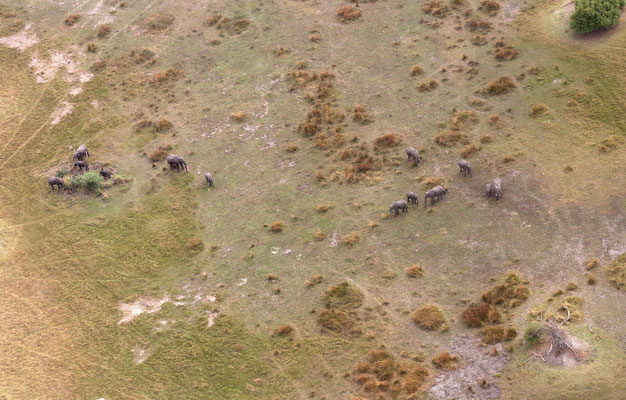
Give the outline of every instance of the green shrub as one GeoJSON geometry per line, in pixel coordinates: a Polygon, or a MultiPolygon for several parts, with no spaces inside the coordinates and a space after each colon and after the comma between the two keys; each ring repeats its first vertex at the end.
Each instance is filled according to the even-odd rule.
{"type": "Polygon", "coordinates": [[[101,192],[104,179],[100,174],[96,172],[91,171],[81,175],[78,175],[71,180],[71,186],[75,188],[82,188],[93,193],[100,194],[101,192]]]}
{"type": "Polygon", "coordinates": [[[526,344],[531,345],[538,343],[540,341],[542,333],[542,326],[536,323],[532,323],[530,324],[529,324],[524,334],[524,337],[526,344]]]}
{"type": "Polygon", "coordinates": [[[66,176],[69,172],[67,168],[60,169],[62,170],[57,171],[56,176],[60,178],[62,178],[66,176]]]}
{"type": "Polygon", "coordinates": [[[580,33],[585,33],[607,28],[617,23],[620,17],[621,12],[620,8],[625,5],[626,0],[575,0],[575,10],[571,17],[570,25],[573,30],[580,33]]]}

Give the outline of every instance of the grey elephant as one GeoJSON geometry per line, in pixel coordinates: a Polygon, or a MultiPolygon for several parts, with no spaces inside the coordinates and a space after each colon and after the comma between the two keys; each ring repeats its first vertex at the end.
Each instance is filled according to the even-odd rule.
{"type": "Polygon", "coordinates": [[[170,167],[170,170],[173,170],[175,167],[177,171],[181,168],[184,170],[188,171],[188,167],[186,162],[182,157],[175,155],[169,154],[166,158],[166,160],[170,167]]]}
{"type": "Polygon", "coordinates": [[[59,190],[63,187],[65,187],[65,185],[63,179],[60,178],[55,176],[48,176],[47,179],[48,184],[50,185],[53,190],[54,190],[55,186],[57,186],[59,190]]]}
{"type": "Polygon", "coordinates": [[[76,160],[83,161],[85,157],[89,157],[90,156],[87,148],[86,145],[83,144],[79,146],[79,147],[73,154],[73,160],[76,160]]]}
{"type": "Polygon", "coordinates": [[[74,163],[74,167],[78,167],[80,171],[82,171],[84,168],[86,172],[87,170],[88,172],[89,168],[87,161],[78,161],[74,163]]]}
{"type": "Polygon", "coordinates": [[[471,167],[468,161],[467,161],[463,159],[458,162],[459,169],[460,167],[460,172],[464,174],[464,175],[468,175],[470,177],[472,176],[471,167]]]}
{"type": "Polygon", "coordinates": [[[495,178],[493,182],[493,184],[486,184],[486,193],[488,198],[492,196],[494,196],[498,201],[502,195],[502,188],[501,179],[499,178],[495,178]]]}
{"type": "Polygon", "coordinates": [[[395,216],[399,216],[400,210],[404,212],[408,212],[408,205],[406,201],[404,200],[398,200],[390,205],[389,212],[395,212],[395,216]]]}
{"type": "Polygon", "coordinates": [[[408,157],[407,161],[409,161],[413,160],[413,161],[416,165],[422,162],[417,150],[412,147],[407,147],[406,149],[406,153],[408,157]]]}
{"type": "Polygon", "coordinates": [[[112,175],[111,171],[106,170],[102,169],[101,169],[99,173],[105,180],[110,179],[112,175]]]}
{"type": "Polygon", "coordinates": [[[209,187],[215,187],[214,184],[214,182],[212,176],[209,172],[206,172],[205,175],[204,174],[206,180],[209,185],[209,187]]]}
{"type": "Polygon", "coordinates": [[[413,192],[410,191],[406,193],[407,201],[409,203],[418,204],[418,196],[413,192]]]}
{"type": "Polygon", "coordinates": [[[444,195],[448,193],[448,189],[438,185],[438,186],[435,187],[429,190],[425,193],[424,203],[424,207],[428,206],[427,205],[427,199],[430,198],[431,200],[431,206],[437,201],[441,199],[444,195]]]}

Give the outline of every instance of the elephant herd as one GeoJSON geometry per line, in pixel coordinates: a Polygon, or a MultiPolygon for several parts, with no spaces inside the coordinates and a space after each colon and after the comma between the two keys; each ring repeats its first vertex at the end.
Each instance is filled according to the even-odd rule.
{"type": "MultiPolygon", "coordinates": [[[[82,144],[78,148],[73,154],[74,167],[79,169],[79,172],[88,171],[90,166],[86,160],[90,155],[86,145],[82,144]]],[[[165,158],[171,170],[178,170],[189,171],[188,165],[182,157],[176,155],[170,154],[165,158]]],[[[60,189],[65,187],[64,179],[56,176],[47,176],[47,182],[53,190],[56,188],[60,189]]],[[[212,175],[207,171],[204,176],[206,181],[211,188],[215,187],[212,175]]],[[[110,179],[112,175],[112,172],[104,169],[100,169],[99,174],[105,179],[110,179]]]]}
{"type": "MultiPolygon", "coordinates": [[[[396,217],[402,212],[408,212],[408,204],[413,204],[417,205],[419,201],[417,194],[411,191],[406,193],[406,200],[399,200],[392,203],[389,208],[389,212],[394,213],[396,217]]],[[[425,192],[424,201],[424,207],[426,207],[429,199],[431,200],[431,207],[436,202],[440,200],[448,193],[448,189],[438,185],[425,192]]],[[[500,178],[495,178],[493,182],[486,184],[486,194],[488,198],[493,196],[498,201],[502,195],[502,184],[500,178]]],[[[417,165],[422,162],[417,150],[412,147],[407,147],[406,152],[408,157],[407,161],[412,161],[417,165]]],[[[472,170],[469,162],[461,159],[458,163],[460,173],[466,176],[472,177],[472,170]]]]}
{"type": "MultiPolygon", "coordinates": [[[[73,165],[74,168],[78,168],[79,172],[83,172],[89,171],[89,164],[85,159],[90,156],[89,152],[86,145],[81,144],[78,148],[73,154],[72,160],[75,161],[73,165]]],[[[47,182],[54,191],[55,188],[60,189],[66,187],[63,179],[57,176],[47,176],[47,182]]],[[[98,172],[104,179],[110,179],[112,175],[111,171],[103,169],[98,172]]]]}

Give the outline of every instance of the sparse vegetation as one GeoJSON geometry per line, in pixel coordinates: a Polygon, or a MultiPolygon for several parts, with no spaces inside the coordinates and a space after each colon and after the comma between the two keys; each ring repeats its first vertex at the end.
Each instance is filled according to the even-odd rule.
{"type": "Polygon", "coordinates": [[[448,327],[444,316],[440,309],[434,305],[430,304],[416,310],[412,315],[413,322],[422,328],[429,330],[446,331],[448,327]]]}
{"type": "Polygon", "coordinates": [[[432,360],[432,364],[439,369],[450,370],[454,370],[458,369],[459,360],[458,356],[453,356],[446,352],[442,352],[434,357],[432,360]]]}
{"type": "Polygon", "coordinates": [[[111,29],[110,25],[106,24],[103,24],[99,26],[97,31],[97,35],[99,38],[103,38],[107,36],[108,36],[111,31],[111,29]]]}
{"type": "Polygon", "coordinates": [[[156,12],[156,13],[149,15],[143,22],[144,27],[148,30],[152,32],[159,32],[167,29],[174,23],[175,17],[171,14],[164,12],[156,12]]]}
{"type": "Polygon", "coordinates": [[[73,13],[68,15],[65,21],[65,24],[69,26],[73,26],[74,25],[78,22],[80,18],[79,14],[78,14],[73,13]]]}
{"type": "Polygon", "coordinates": [[[337,10],[337,15],[341,22],[345,22],[354,21],[362,17],[362,13],[360,10],[350,6],[343,6],[337,10]]]}
{"type": "Polygon", "coordinates": [[[607,270],[607,274],[611,283],[619,290],[626,291],[626,253],[619,256],[607,270]]]}

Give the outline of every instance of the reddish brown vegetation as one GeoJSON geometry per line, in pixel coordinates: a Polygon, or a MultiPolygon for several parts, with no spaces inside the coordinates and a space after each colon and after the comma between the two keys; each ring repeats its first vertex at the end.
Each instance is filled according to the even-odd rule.
{"type": "Polygon", "coordinates": [[[362,17],[362,13],[360,10],[350,6],[343,6],[337,10],[337,15],[341,22],[345,22],[354,21],[362,17]]]}

